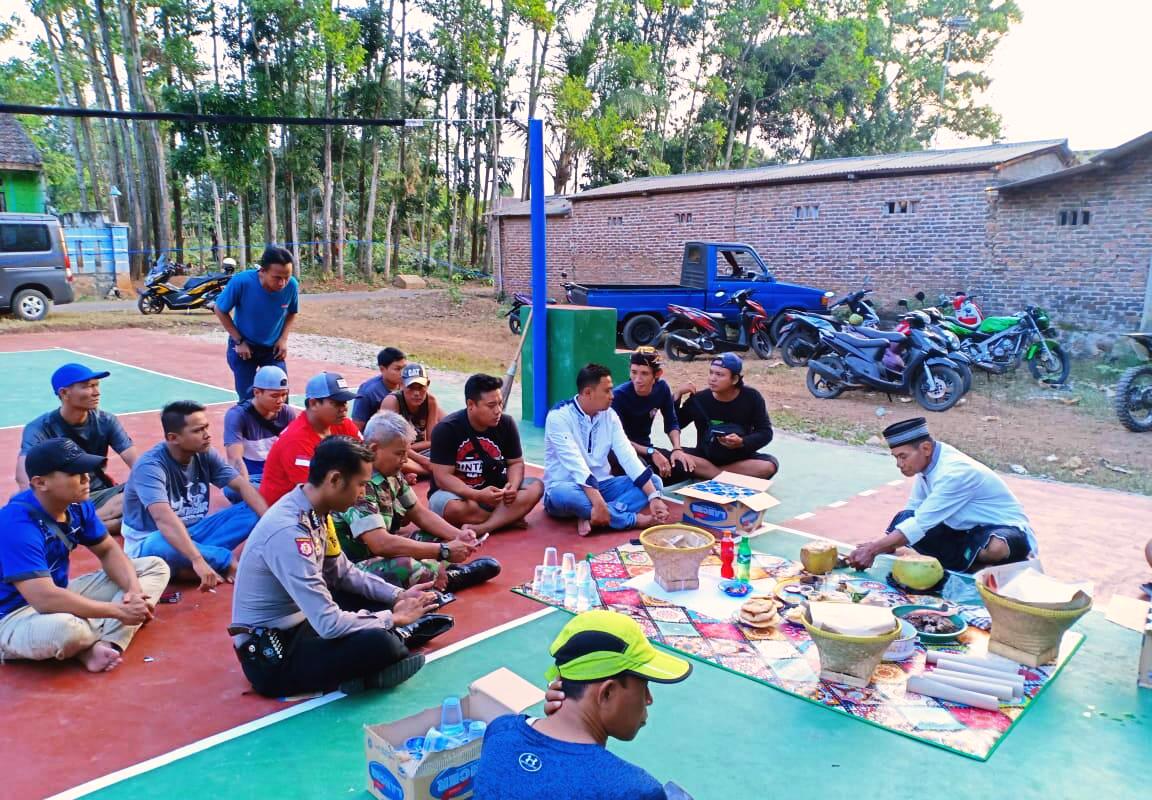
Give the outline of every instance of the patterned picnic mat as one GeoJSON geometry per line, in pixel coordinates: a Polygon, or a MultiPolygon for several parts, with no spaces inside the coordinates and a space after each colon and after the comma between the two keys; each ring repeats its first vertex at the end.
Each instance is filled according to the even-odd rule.
{"type": "MultiPolygon", "coordinates": [[[[625,585],[630,579],[653,570],[652,561],[641,546],[628,544],[588,558],[603,607],[634,617],[651,640],[684,654],[750,678],[819,705],[880,727],[978,760],[987,760],[1001,741],[1080,645],[1083,635],[1067,633],[1061,661],[1038,669],[1022,668],[1026,689],[1021,703],[1003,704],[994,712],[925,697],[906,691],[907,677],[924,672],[926,648],[918,642],[916,655],[904,662],[882,662],[868,687],[860,688],[819,680],[820,665],[818,651],[803,627],[785,623],[773,629],[758,630],[727,619],[717,619],[639,592],[625,585]]],[[[867,592],[891,605],[923,602],[939,604],[939,598],[905,594],[883,582],[860,577],[856,572],[834,577],[834,583],[846,582],[850,592],[867,592]]],[[[935,648],[941,651],[985,654],[989,621],[981,606],[962,606],[960,610],[971,626],[959,642],[935,648]]],[[[780,580],[801,574],[800,563],[759,553],[754,554],[751,579],[775,578],[780,580]]],[[[539,602],[564,608],[556,599],[534,594],[529,583],[513,590],[539,602]]],[[[720,564],[715,554],[704,561],[704,566],[720,564]]]]}

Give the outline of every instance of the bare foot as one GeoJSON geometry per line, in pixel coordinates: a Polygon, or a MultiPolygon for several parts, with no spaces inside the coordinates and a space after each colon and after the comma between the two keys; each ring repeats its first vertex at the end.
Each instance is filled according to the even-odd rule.
{"type": "Polygon", "coordinates": [[[122,662],[122,656],[119,650],[109,643],[101,641],[77,655],[77,658],[88,671],[95,673],[111,671],[122,662]]]}
{"type": "Polygon", "coordinates": [[[592,528],[591,520],[579,519],[577,525],[577,532],[579,536],[584,537],[590,535],[592,528]]]}
{"type": "Polygon", "coordinates": [[[637,513],[636,515],[634,527],[636,528],[643,529],[647,528],[653,525],[655,521],[653,515],[646,513],[637,513]]]}

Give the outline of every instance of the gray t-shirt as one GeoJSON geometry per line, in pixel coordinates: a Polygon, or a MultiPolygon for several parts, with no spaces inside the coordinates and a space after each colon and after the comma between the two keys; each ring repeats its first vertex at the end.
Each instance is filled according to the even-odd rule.
{"type": "Polygon", "coordinates": [[[223,488],[239,475],[214,449],[194,455],[187,465],[182,465],[171,456],[165,443],[161,442],[140,456],[133,468],[125,485],[124,502],[124,534],[126,546],[159,529],[148,510],[149,504],[167,502],[187,528],[207,516],[209,509],[209,485],[223,488]]]}
{"type": "Polygon", "coordinates": [[[338,589],[382,602],[394,601],[403,591],[379,577],[357,569],[340,550],[328,518],[317,514],[301,487],[297,486],[274,504],[257,523],[247,540],[239,562],[233,601],[233,625],[264,626],[280,629],[289,629],[307,620],[323,639],[339,638],[360,630],[387,628],[392,626],[391,612],[345,611],[332,599],[331,589],[338,589]]]}
{"type": "MultiPolygon", "coordinates": [[[[32,420],[23,429],[19,455],[25,456],[32,447],[54,437],[71,439],[87,453],[107,458],[109,448],[120,454],[132,447],[133,443],[116,416],[99,409],[90,411],[85,422],[80,425],[73,425],[64,420],[57,408],[32,420]]],[[[91,489],[95,491],[108,488],[111,484],[102,473],[90,473],[91,489]]]]}

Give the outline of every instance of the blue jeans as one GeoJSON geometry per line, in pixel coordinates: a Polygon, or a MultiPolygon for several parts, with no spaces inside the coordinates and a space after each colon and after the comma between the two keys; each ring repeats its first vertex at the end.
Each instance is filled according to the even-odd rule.
{"type": "MultiPolygon", "coordinates": [[[[233,549],[248,538],[259,517],[248,505],[241,503],[212,514],[187,528],[189,534],[200,553],[214,570],[222,574],[231,566],[233,549]]],[[[191,563],[166,540],[161,532],[155,531],[141,542],[138,556],[156,556],[168,563],[173,572],[191,568],[191,563]]]]}
{"type": "Polygon", "coordinates": [[[270,365],[276,366],[286,371],[286,365],[284,361],[274,357],[274,348],[255,344],[250,342],[249,346],[252,354],[249,359],[241,359],[235,351],[235,343],[229,337],[226,354],[227,362],[234,375],[234,387],[240,403],[248,398],[256,373],[260,367],[270,365]]]}
{"type": "MultiPolygon", "coordinates": [[[[647,495],[626,476],[617,476],[599,482],[599,490],[608,506],[610,517],[610,528],[624,530],[635,527],[636,513],[645,509],[649,503],[647,495]]],[[[553,517],[591,519],[592,504],[581,485],[570,481],[552,483],[545,493],[544,504],[546,512],[553,517]]],[[[662,491],[663,485],[659,477],[653,474],[651,481],[657,491],[662,491]]]]}

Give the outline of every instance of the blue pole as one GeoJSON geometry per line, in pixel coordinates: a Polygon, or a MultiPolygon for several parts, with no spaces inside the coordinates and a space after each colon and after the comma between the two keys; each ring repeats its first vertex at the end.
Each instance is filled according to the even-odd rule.
{"type": "Polygon", "coordinates": [[[543,128],[541,119],[529,119],[530,217],[531,221],[532,307],[531,331],[533,350],[533,421],[536,427],[543,428],[548,409],[547,316],[546,230],[544,180],[543,128]]]}

